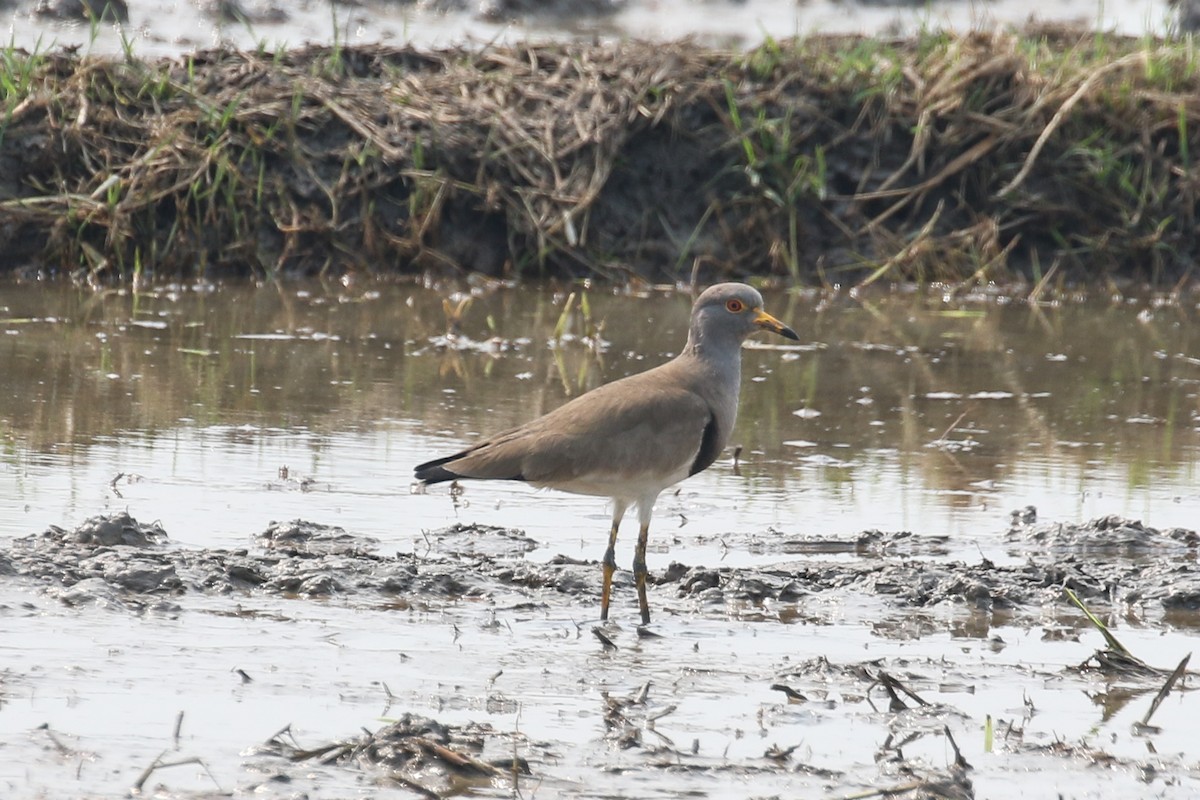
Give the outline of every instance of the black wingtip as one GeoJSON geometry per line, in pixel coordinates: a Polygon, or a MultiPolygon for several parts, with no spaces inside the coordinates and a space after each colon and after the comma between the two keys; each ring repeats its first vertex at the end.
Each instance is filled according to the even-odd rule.
{"type": "Polygon", "coordinates": [[[414,475],[416,479],[428,485],[454,480],[462,477],[443,466],[459,456],[456,455],[423,463],[414,467],[414,475]]]}

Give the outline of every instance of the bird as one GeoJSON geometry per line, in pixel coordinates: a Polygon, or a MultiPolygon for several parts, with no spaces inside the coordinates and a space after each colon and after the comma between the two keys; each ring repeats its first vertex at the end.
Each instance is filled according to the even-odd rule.
{"type": "Polygon", "coordinates": [[[612,521],[602,565],[601,620],[608,620],[613,576],[617,570],[615,551],[619,528],[627,509],[636,505],[640,528],[632,567],[643,626],[651,622],[646,586],[647,581],[646,550],[653,507],[661,491],[711,466],[728,443],[736,420],[739,399],[742,341],[762,329],[799,341],[795,331],[765,311],[761,294],[748,284],[729,282],[710,286],[697,297],[692,307],[686,344],[677,356],[660,366],[600,386],[523,425],[499,433],[461,451],[417,465],[413,473],[421,486],[466,479],[510,480],[578,494],[609,497],[612,501],[612,521]]]}

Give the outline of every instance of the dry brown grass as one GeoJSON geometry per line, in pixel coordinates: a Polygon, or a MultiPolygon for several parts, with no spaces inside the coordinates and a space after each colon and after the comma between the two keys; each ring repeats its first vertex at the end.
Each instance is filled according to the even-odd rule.
{"type": "Polygon", "coordinates": [[[756,275],[845,284],[882,279],[971,281],[1055,275],[1182,280],[1197,255],[1195,153],[1200,152],[1200,80],[1192,43],[1133,40],[1060,31],[961,36],[933,34],[902,42],[840,37],[769,43],[746,55],[705,49],[693,43],[523,46],[430,52],[385,48],[312,48],[275,54],[217,51],[157,62],[6,52],[0,67],[0,242],[11,266],[126,278],[148,271],[160,276],[300,272],[462,270],[489,273],[671,280],[756,275]]]}

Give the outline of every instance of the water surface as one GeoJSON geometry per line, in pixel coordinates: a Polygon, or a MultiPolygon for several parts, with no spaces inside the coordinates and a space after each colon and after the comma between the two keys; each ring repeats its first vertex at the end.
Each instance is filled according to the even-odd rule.
{"type": "MultiPolygon", "coordinates": [[[[954,758],[941,731],[952,728],[979,796],[1193,797],[1200,788],[1195,766],[1195,693],[1171,693],[1147,735],[1137,727],[1158,684],[1109,682],[1076,670],[1104,641],[1067,603],[1012,615],[969,607],[898,608],[880,596],[812,593],[791,603],[693,605],[655,616],[655,638],[637,636],[634,596],[622,572],[608,632],[618,649],[601,646],[577,597],[533,601],[515,588],[490,597],[402,598],[351,593],[291,598],[251,591],[138,601],[109,590],[80,603],[53,585],[5,575],[0,561],[0,793],[9,798],[122,796],[159,755],[187,763],[155,772],[144,786],[162,797],[411,797],[372,772],[314,764],[295,769],[254,749],[286,725],[305,747],[349,737],[411,710],[453,724],[484,721],[496,728],[496,745],[532,759],[526,796],[629,797],[846,796],[905,783],[907,767],[944,771],[954,758]],[[852,677],[861,666],[890,669],[936,705],[931,714],[889,714],[880,690],[852,677]],[[606,719],[612,698],[639,696],[644,748],[617,747],[606,719]],[[813,679],[806,667],[822,658],[844,671],[813,679]],[[775,683],[794,685],[810,702],[788,703],[775,683]],[[770,747],[797,748],[783,763],[765,758],[770,747]]],[[[436,531],[458,521],[522,528],[540,547],[512,560],[600,559],[609,520],[605,501],[494,483],[412,492],[411,466],[554,407],[588,388],[665,361],[683,344],[690,298],[680,291],[612,292],[579,288],[560,329],[570,291],[520,287],[466,294],[397,284],[190,287],[96,293],[60,285],[7,284],[0,288],[0,543],[117,509],[163,524],[176,548],[250,548],[270,520],[300,518],[340,526],[418,564],[446,547],[436,531]]],[[[745,350],[742,410],[731,449],[708,470],[660,498],[651,532],[650,567],[812,563],[813,559],[880,559],[880,555],[786,550],[780,543],[846,541],[864,530],[907,531],[945,544],[918,558],[1021,564],[1036,545],[1005,543],[1010,511],[1035,504],[1041,519],[1066,522],[1117,513],[1158,526],[1196,526],[1199,362],[1192,305],[1113,299],[1035,305],[991,295],[957,299],[897,290],[870,295],[767,292],[767,308],[799,331],[800,345],[760,333],[745,350]]],[[[1196,614],[1122,606],[1104,615],[1137,656],[1169,669],[1197,645],[1196,614]]],[[[634,536],[626,532],[617,559],[628,567],[634,536]]],[[[667,589],[652,587],[652,606],[661,610],[667,589]]],[[[508,787],[483,788],[476,795],[509,796],[508,787]]]]}
{"type": "Polygon", "coordinates": [[[304,43],[413,45],[424,47],[498,42],[693,38],[717,46],[749,47],[768,39],[819,34],[912,35],[927,28],[966,31],[1039,24],[1065,24],[1127,35],[1163,35],[1172,29],[1175,13],[1165,0],[1065,0],[1052,4],[1021,0],[998,0],[984,4],[955,0],[924,2],[842,2],[838,0],[746,0],[730,2],[707,0],[699,5],[681,0],[611,2],[574,0],[540,3],[504,2],[403,2],[372,0],[351,4],[297,3],[283,5],[251,0],[229,5],[243,10],[246,21],[222,20],[210,4],[160,0],[130,1],[129,21],[123,26],[44,18],[31,13],[34,3],[11,4],[0,19],[9,24],[5,41],[32,51],[56,45],[79,47],[98,54],[122,55],[129,48],[139,57],[176,55],[221,44],[246,49],[298,46],[304,43]],[[481,10],[489,5],[502,12],[491,20],[481,10]],[[616,13],[595,13],[608,7],[616,13]]]}
{"type": "MultiPolygon", "coordinates": [[[[348,291],[318,286],[93,294],[59,286],[9,285],[2,292],[0,415],[7,439],[0,475],[0,536],[22,535],[52,524],[69,526],[105,508],[125,508],[141,519],[160,519],[176,538],[203,547],[241,545],[268,520],[301,517],[335,523],[405,548],[419,531],[461,520],[524,528],[552,552],[593,559],[602,551],[606,501],[487,482],[471,484],[456,506],[443,486],[411,495],[411,466],[542,413],[589,388],[662,362],[677,352],[686,335],[689,297],[670,291],[637,296],[588,291],[588,320],[576,305],[558,341],[554,333],[568,293],[529,289],[495,291],[470,300],[450,340],[442,292],[389,284],[348,291]]],[[[1200,371],[1191,308],[1110,301],[1040,306],[1001,301],[946,302],[937,297],[898,293],[862,298],[769,294],[767,306],[797,329],[801,345],[760,333],[744,351],[742,409],[731,447],[713,467],[659,499],[655,541],[672,545],[655,559],[752,559],[755,553],[720,547],[725,535],[756,537],[768,557],[772,532],[833,536],[874,528],[950,536],[954,555],[982,550],[992,557],[1011,510],[1034,504],[1044,519],[1071,521],[1118,513],[1161,527],[1194,525],[1200,506],[1196,483],[1200,371]]]]}

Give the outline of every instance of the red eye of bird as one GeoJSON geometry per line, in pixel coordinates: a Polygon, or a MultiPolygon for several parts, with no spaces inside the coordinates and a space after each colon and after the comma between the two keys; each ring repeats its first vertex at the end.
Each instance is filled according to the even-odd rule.
{"type": "Polygon", "coordinates": [[[727,301],[726,306],[727,310],[733,313],[741,313],[744,309],[744,304],[739,299],[731,299],[727,301]]]}

